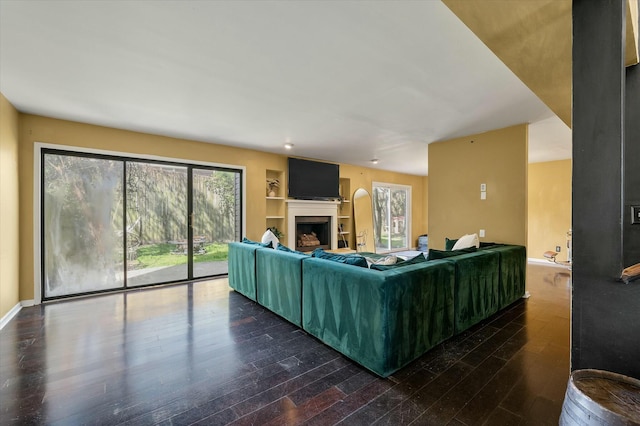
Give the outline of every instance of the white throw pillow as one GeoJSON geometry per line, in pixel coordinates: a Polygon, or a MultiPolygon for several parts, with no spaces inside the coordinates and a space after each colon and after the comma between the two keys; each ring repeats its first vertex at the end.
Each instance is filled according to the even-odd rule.
{"type": "Polygon", "coordinates": [[[279,239],[275,236],[271,230],[267,229],[267,230],[263,235],[261,241],[264,245],[270,242],[272,243],[272,249],[276,249],[279,243],[279,239]]]}
{"type": "Polygon", "coordinates": [[[466,234],[458,239],[458,240],[453,247],[452,250],[457,250],[466,248],[473,247],[479,248],[479,239],[477,234],[466,234]]]}

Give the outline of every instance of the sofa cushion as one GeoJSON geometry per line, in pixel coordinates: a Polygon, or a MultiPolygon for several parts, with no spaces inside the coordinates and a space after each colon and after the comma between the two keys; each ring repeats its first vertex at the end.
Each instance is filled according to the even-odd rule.
{"type": "Polygon", "coordinates": [[[252,242],[248,243],[230,242],[228,246],[229,247],[228,256],[228,278],[230,287],[252,300],[256,301],[257,290],[256,285],[256,253],[259,251],[265,251],[261,243],[252,242]]]}
{"type": "Polygon", "coordinates": [[[279,243],[276,248],[278,250],[286,252],[299,254],[302,255],[309,256],[309,253],[298,251],[292,249],[284,245],[279,243]]]}
{"type": "Polygon", "coordinates": [[[480,242],[479,247],[480,248],[484,248],[496,246],[504,246],[504,244],[497,243],[493,242],[480,242]]]}
{"type": "Polygon", "coordinates": [[[252,241],[245,237],[244,239],[243,237],[242,243],[248,244],[250,245],[254,245],[267,248],[273,248],[271,241],[265,244],[261,242],[252,241]]]}
{"type": "Polygon", "coordinates": [[[478,235],[474,233],[475,234],[466,234],[458,239],[458,240],[453,246],[452,250],[457,250],[465,248],[474,247],[479,248],[479,240],[478,235]]]}
{"type": "Polygon", "coordinates": [[[412,258],[405,260],[399,260],[394,264],[387,265],[381,264],[371,264],[370,269],[382,271],[391,269],[410,265],[425,262],[428,260],[422,253],[412,258]]]}
{"type": "Polygon", "coordinates": [[[471,253],[477,251],[477,247],[468,247],[470,248],[459,249],[461,250],[444,251],[440,250],[430,249],[428,255],[428,260],[434,260],[457,256],[462,254],[471,253]]]}
{"type": "Polygon", "coordinates": [[[309,256],[281,250],[274,250],[258,249],[256,253],[256,278],[257,302],[296,325],[301,327],[302,269],[302,264],[309,256]]]}
{"type": "Polygon", "coordinates": [[[343,255],[332,253],[326,252],[322,249],[318,248],[312,252],[312,256],[314,257],[341,263],[368,268],[368,265],[366,259],[360,255],[343,255]]]}

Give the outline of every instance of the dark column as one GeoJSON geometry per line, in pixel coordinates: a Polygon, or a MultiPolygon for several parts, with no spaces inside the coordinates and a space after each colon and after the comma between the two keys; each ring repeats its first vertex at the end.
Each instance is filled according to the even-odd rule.
{"type": "MultiPolygon", "coordinates": [[[[627,68],[626,75],[625,133],[624,150],[624,187],[625,201],[623,209],[623,218],[624,232],[623,237],[624,259],[623,263],[625,267],[640,263],[640,224],[631,225],[631,206],[640,206],[640,64],[627,68]]],[[[640,283],[636,284],[640,287],[640,283]]]]}
{"type": "Polygon", "coordinates": [[[573,224],[572,369],[597,368],[640,378],[640,284],[625,285],[618,281],[623,266],[624,250],[624,220],[630,220],[623,197],[624,179],[623,167],[625,162],[634,167],[632,158],[625,160],[624,146],[626,73],[624,66],[624,37],[626,10],[626,0],[573,0],[573,224]]]}

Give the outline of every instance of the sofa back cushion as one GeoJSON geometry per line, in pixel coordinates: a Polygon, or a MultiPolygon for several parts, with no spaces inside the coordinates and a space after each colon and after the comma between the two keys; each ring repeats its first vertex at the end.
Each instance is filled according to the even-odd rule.
{"type": "Polygon", "coordinates": [[[309,256],[310,254],[308,253],[294,250],[284,245],[279,243],[276,248],[278,250],[286,252],[299,254],[302,255],[309,256]]]}
{"type": "Polygon", "coordinates": [[[430,249],[428,255],[428,260],[434,260],[457,256],[463,254],[472,253],[478,250],[476,247],[471,247],[467,248],[453,251],[445,251],[430,249]]]}
{"type": "Polygon", "coordinates": [[[245,237],[244,239],[243,237],[242,243],[252,245],[258,246],[266,248],[273,248],[273,247],[271,242],[265,243],[253,241],[245,237]]]}
{"type": "Polygon", "coordinates": [[[312,252],[312,257],[328,260],[340,263],[368,268],[368,265],[366,260],[363,256],[359,255],[344,255],[333,253],[327,252],[322,249],[318,248],[312,252]]]}

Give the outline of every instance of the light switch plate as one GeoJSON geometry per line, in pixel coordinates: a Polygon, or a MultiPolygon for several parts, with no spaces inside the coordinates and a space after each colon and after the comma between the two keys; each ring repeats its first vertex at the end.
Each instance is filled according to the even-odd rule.
{"type": "Polygon", "coordinates": [[[631,224],[640,224],[640,206],[631,206],[631,212],[632,216],[631,220],[631,224]]]}
{"type": "Polygon", "coordinates": [[[484,229],[480,229],[479,232],[479,237],[481,238],[485,237],[485,231],[484,229]]]}
{"type": "Polygon", "coordinates": [[[483,182],[480,186],[480,191],[486,191],[486,184],[484,183],[483,182]]]}
{"type": "Polygon", "coordinates": [[[483,191],[481,193],[481,200],[486,200],[486,193],[487,192],[483,191]]]}

